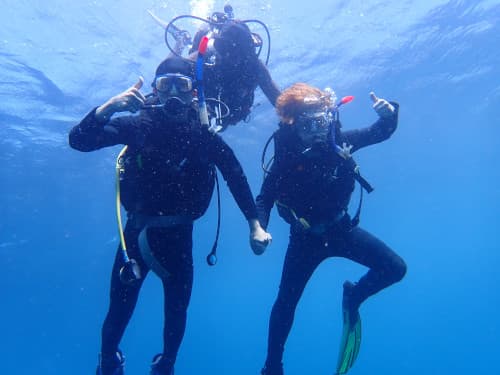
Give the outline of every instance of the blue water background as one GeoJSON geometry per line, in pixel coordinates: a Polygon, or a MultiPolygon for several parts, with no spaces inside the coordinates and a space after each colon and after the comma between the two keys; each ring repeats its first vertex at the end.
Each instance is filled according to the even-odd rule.
{"type": "MultiPolygon", "coordinates": [[[[369,125],[376,119],[368,95],[370,91],[401,104],[399,129],[389,141],[358,152],[357,161],[376,190],[365,199],[361,225],[388,243],[406,260],[409,272],[403,281],[370,299],[362,308],[364,335],[360,356],[350,374],[414,375],[419,374],[500,374],[499,268],[500,168],[500,1],[317,1],[313,3],[278,1],[231,2],[239,18],[258,18],[269,25],[272,37],[271,73],[282,89],[299,80],[323,87],[330,86],[341,96],[354,94],[357,98],[341,111],[345,129],[369,125]]],[[[149,8],[166,20],[178,14],[193,13],[203,16],[224,6],[222,1],[81,1],[74,3],[61,0],[35,1],[3,0],[0,36],[0,259],[1,271],[0,374],[90,374],[94,371],[100,339],[100,329],[108,304],[109,274],[118,240],[114,212],[114,163],[119,147],[86,154],[69,149],[67,131],[93,107],[133,84],[140,74],[150,83],[156,66],[166,54],[162,31],[145,11],[149,8]]],[[[247,224],[223,186],[223,222],[219,264],[211,269],[204,263],[215,233],[215,204],[195,227],[195,282],[185,338],[178,357],[176,374],[258,374],[265,358],[268,318],[277,290],[288,237],[287,228],[274,211],[269,229],[275,239],[264,256],[256,257],[249,248],[247,224]]],[[[345,279],[356,280],[367,270],[343,259],[331,259],[321,265],[311,280],[299,304],[294,325],[285,350],[285,374],[333,374],[341,331],[341,285],[345,279]]],[[[151,357],[161,350],[162,303],[160,282],[153,276],[146,283],[121,347],[127,355],[127,374],[146,374],[151,357]]],[[[271,107],[259,91],[250,122],[228,130],[223,136],[239,156],[255,194],[261,185],[260,153],[278,121],[271,107]]]]}

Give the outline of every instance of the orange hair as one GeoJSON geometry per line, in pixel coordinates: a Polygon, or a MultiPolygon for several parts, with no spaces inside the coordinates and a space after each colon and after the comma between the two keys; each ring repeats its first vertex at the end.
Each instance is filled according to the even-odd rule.
{"type": "Polygon", "coordinates": [[[283,91],[277,99],[276,104],[276,110],[281,119],[282,122],[289,124],[293,124],[296,118],[301,114],[305,112],[317,110],[324,110],[332,105],[329,93],[323,91],[305,83],[296,83],[283,91]]]}

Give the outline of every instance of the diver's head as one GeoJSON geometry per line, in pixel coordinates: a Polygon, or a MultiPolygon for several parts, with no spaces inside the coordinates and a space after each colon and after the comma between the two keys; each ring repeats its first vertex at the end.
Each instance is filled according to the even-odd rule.
{"type": "Polygon", "coordinates": [[[322,147],[329,144],[330,125],[332,121],[332,116],[331,112],[325,111],[316,112],[305,112],[296,118],[293,126],[296,133],[304,146],[308,148],[315,147],[322,147]]]}
{"type": "Polygon", "coordinates": [[[292,126],[305,148],[328,145],[333,117],[332,112],[333,105],[331,93],[327,91],[323,91],[317,88],[304,83],[297,83],[287,89],[277,98],[276,109],[281,121],[284,126],[292,126]]]}
{"type": "Polygon", "coordinates": [[[157,95],[166,115],[174,117],[181,117],[187,114],[187,111],[193,108],[193,101],[195,97],[194,86],[194,75],[192,65],[187,61],[176,56],[171,56],[166,59],[160,64],[156,70],[155,79],[152,85],[154,93],[157,95]]]}
{"type": "Polygon", "coordinates": [[[254,41],[249,27],[242,21],[235,20],[233,21],[228,21],[221,26],[219,33],[215,36],[214,45],[215,50],[224,62],[228,61],[229,62],[237,63],[256,56],[254,41]]]}

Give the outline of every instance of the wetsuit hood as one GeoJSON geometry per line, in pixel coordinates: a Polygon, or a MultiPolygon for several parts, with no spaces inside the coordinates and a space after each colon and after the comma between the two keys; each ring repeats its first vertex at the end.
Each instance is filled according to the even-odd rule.
{"type": "Polygon", "coordinates": [[[194,65],[187,60],[174,55],[168,57],[160,63],[156,70],[155,75],[157,76],[170,73],[179,73],[185,75],[194,79],[194,65]]]}

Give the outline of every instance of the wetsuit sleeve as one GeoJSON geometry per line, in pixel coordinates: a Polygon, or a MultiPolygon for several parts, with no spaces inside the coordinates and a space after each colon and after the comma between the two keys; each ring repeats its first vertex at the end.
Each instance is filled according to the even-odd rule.
{"type": "Polygon", "coordinates": [[[342,136],[340,142],[337,143],[345,142],[353,146],[351,153],[361,148],[387,140],[393,134],[397,127],[398,119],[399,106],[396,102],[391,102],[395,109],[395,113],[393,117],[389,118],[380,118],[373,124],[369,127],[342,132],[342,136]]]}
{"type": "Polygon", "coordinates": [[[230,190],[237,204],[247,220],[256,219],[257,215],[255,204],[251,190],[246,177],[240,164],[231,148],[226,144],[220,136],[211,134],[210,136],[209,155],[212,155],[212,160],[220,171],[230,190]]]}
{"type": "Polygon", "coordinates": [[[271,167],[270,173],[267,174],[262,185],[261,190],[259,194],[256,199],[257,216],[262,227],[266,229],[269,223],[270,213],[275,201],[277,194],[277,167],[274,162],[271,167]]]}
{"type": "Polygon", "coordinates": [[[275,106],[277,98],[281,93],[279,88],[272,78],[269,71],[264,63],[259,59],[258,62],[258,67],[259,71],[258,78],[258,82],[259,86],[262,90],[272,105],[275,106]]]}
{"type": "Polygon", "coordinates": [[[89,112],[81,122],[70,130],[69,137],[69,143],[72,148],[80,151],[87,152],[114,145],[121,144],[136,144],[140,135],[137,130],[140,128],[136,124],[138,116],[124,116],[115,118],[107,122],[100,122],[96,119],[95,114],[96,108],[89,112]]]}

